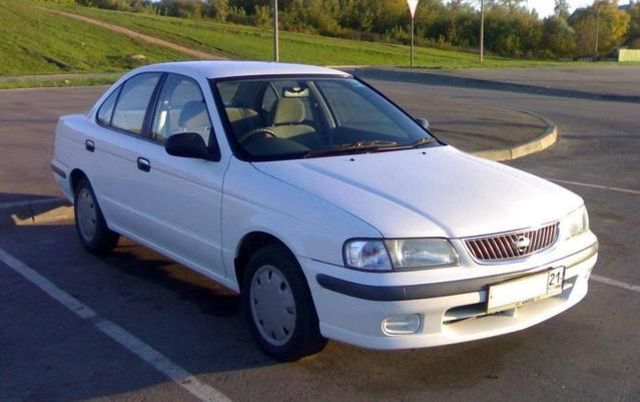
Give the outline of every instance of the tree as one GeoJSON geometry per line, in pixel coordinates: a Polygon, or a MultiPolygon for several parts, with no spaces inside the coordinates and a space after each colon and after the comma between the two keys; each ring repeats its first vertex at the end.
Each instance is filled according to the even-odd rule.
{"type": "Polygon", "coordinates": [[[596,41],[596,30],[598,33],[597,39],[599,44],[599,55],[605,55],[609,53],[624,42],[630,23],[630,16],[622,10],[619,10],[615,1],[597,1],[592,6],[582,9],[576,10],[568,21],[575,31],[577,38],[577,51],[579,55],[593,55],[596,41]]]}
{"type": "Polygon", "coordinates": [[[543,33],[541,41],[541,46],[544,56],[549,57],[567,57],[572,55],[575,51],[575,31],[569,25],[566,19],[559,16],[551,16],[544,19],[543,24],[543,33]]]}
{"type": "Polygon", "coordinates": [[[630,23],[627,38],[625,44],[630,47],[640,49],[640,3],[633,3],[635,4],[630,4],[627,12],[630,17],[630,23]]]}
{"type": "Polygon", "coordinates": [[[211,18],[218,21],[226,21],[228,16],[230,7],[228,0],[207,0],[207,15],[211,18]]]}
{"type": "Polygon", "coordinates": [[[202,18],[204,3],[200,0],[161,0],[158,5],[158,9],[165,15],[187,18],[202,18]]]}
{"type": "Polygon", "coordinates": [[[555,0],[554,13],[555,16],[563,19],[566,20],[569,18],[570,14],[569,9],[569,5],[568,0],[555,0]]]}
{"type": "Polygon", "coordinates": [[[261,6],[255,6],[254,14],[253,15],[254,25],[261,27],[266,27],[272,25],[272,16],[271,7],[265,5],[261,6]]]}
{"type": "Polygon", "coordinates": [[[526,9],[526,0],[498,0],[496,5],[498,5],[510,12],[527,10],[526,9]]]}

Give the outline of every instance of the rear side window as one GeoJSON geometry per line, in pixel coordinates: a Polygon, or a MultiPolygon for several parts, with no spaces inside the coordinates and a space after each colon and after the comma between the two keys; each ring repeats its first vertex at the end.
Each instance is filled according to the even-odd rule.
{"type": "Polygon", "coordinates": [[[98,111],[97,118],[98,122],[104,125],[110,125],[114,107],[116,101],[121,88],[119,87],[113,91],[100,107],[98,111]]]}
{"type": "Polygon", "coordinates": [[[111,126],[120,129],[136,134],[141,134],[145,116],[150,100],[161,75],[160,73],[144,73],[133,77],[123,84],[119,98],[115,107],[111,121],[111,126]]]}

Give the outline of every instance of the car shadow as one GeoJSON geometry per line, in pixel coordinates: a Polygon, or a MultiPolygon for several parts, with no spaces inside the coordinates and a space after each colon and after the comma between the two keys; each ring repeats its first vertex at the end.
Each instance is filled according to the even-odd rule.
{"type": "Polygon", "coordinates": [[[114,252],[98,257],[104,262],[123,273],[160,286],[175,293],[179,300],[190,302],[197,306],[202,314],[220,317],[229,317],[238,315],[240,311],[240,303],[238,295],[224,288],[207,278],[183,267],[176,268],[174,263],[166,260],[160,255],[155,258],[141,258],[137,253],[129,251],[143,246],[129,245],[121,245],[114,252]],[[178,276],[176,270],[180,271],[178,276]]]}
{"type": "MultiPolygon", "coordinates": [[[[203,378],[229,396],[244,395],[243,385],[253,369],[261,368],[264,377],[285,378],[301,387],[312,383],[326,395],[341,395],[346,388],[363,400],[383,399],[404,393],[437,392],[450,389],[455,378],[457,388],[472,387],[479,383],[499,380],[505,371],[505,359],[519,351],[526,342],[523,335],[511,336],[498,342],[490,340],[430,349],[384,352],[362,349],[331,341],[322,353],[294,363],[280,363],[262,354],[255,344],[240,309],[239,296],[202,275],[194,272],[126,238],[122,238],[113,253],[97,256],[89,254],[79,245],[72,219],[43,225],[1,227],[0,247],[28,265],[59,287],[93,309],[102,317],[120,326],[191,373],[203,378]]],[[[150,377],[135,374],[134,368],[122,367],[107,380],[92,382],[90,388],[68,388],[52,399],[74,400],[113,396],[145,389],[162,383],[161,376],[150,377]]],[[[70,345],[68,349],[51,352],[68,356],[67,363],[74,366],[86,364],[87,355],[101,355],[97,340],[70,345]]],[[[57,328],[33,328],[42,337],[55,337],[57,328]]],[[[38,356],[34,361],[33,371],[29,376],[37,377],[38,366],[46,356],[38,356]]],[[[65,377],[66,372],[58,372],[58,380],[72,383],[74,379],[65,377]]],[[[259,380],[251,394],[260,396],[262,387],[259,380]]],[[[104,334],[96,332],[94,336],[104,338],[104,334]]],[[[7,350],[16,350],[8,344],[7,350]]]]}
{"type": "Polygon", "coordinates": [[[70,206],[70,203],[61,197],[11,193],[0,193],[0,226],[16,224],[18,222],[27,222],[36,223],[36,218],[40,218],[51,219],[55,215],[62,211],[57,211],[61,207],[70,206]]]}

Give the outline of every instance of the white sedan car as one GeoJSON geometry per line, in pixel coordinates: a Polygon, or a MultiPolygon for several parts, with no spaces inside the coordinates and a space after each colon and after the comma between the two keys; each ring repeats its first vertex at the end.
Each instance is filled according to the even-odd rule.
{"type": "Polygon", "coordinates": [[[87,114],[62,116],[57,125],[52,169],[57,183],[74,204],[78,237],[87,250],[95,253],[111,251],[123,234],[240,293],[252,332],[263,351],[280,360],[293,360],[322,350],[327,338],[375,349],[419,348],[475,340],[524,329],[571,308],[587,294],[589,276],[597,258],[598,241],[589,229],[587,213],[581,198],[557,185],[518,170],[461,152],[430,135],[425,119],[415,119],[365,83],[343,72],[320,67],[256,62],[185,62],[153,65],[131,71],[110,88],[87,114]]]}

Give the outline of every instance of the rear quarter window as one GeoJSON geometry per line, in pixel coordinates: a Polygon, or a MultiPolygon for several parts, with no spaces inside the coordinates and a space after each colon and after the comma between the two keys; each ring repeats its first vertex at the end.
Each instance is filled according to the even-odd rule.
{"type": "Polygon", "coordinates": [[[97,115],[97,121],[101,124],[107,126],[111,124],[111,119],[116,100],[120,91],[121,87],[119,87],[115,90],[114,90],[102,104],[99,109],[97,115]]]}

